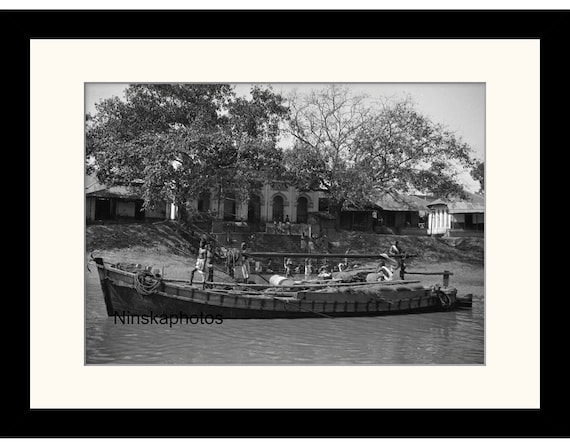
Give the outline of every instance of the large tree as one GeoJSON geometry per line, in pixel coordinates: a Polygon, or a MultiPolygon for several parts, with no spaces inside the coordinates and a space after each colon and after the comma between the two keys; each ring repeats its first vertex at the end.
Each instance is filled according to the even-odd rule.
{"type": "Polygon", "coordinates": [[[359,135],[370,119],[370,109],[362,96],[352,96],[349,90],[332,84],[327,90],[313,91],[309,94],[300,96],[294,93],[289,97],[291,112],[288,130],[294,139],[292,148],[285,153],[285,160],[291,177],[298,188],[305,189],[321,189],[327,193],[332,211],[338,215],[345,201],[357,196],[357,191],[360,185],[358,167],[354,164],[355,147],[359,135]]]}
{"type": "Polygon", "coordinates": [[[281,97],[270,90],[254,86],[249,99],[237,97],[231,86],[223,84],[134,84],[126,88],[124,101],[116,97],[105,100],[96,105],[97,114],[87,117],[87,171],[94,170],[99,180],[106,185],[129,185],[138,190],[145,200],[145,207],[149,208],[159,201],[171,201],[182,206],[203,191],[214,189],[221,197],[231,191],[243,199],[263,181],[270,178],[281,162],[281,153],[277,149],[278,123],[288,113],[281,97]]]}
{"type": "Polygon", "coordinates": [[[416,190],[445,197],[464,194],[464,187],[458,182],[457,174],[473,167],[469,146],[442,125],[435,123],[417,111],[410,99],[398,100],[379,99],[376,103],[369,98],[351,95],[348,89],[333,85],[326,89],[301,96],[290,97],[291,115],[289,131],[295,140],[293,147],[286,153],[286,161],[297,185],[302,188],[321,188],[328,193],[332,211],[338,218],[343,206],[348,202],[355,205],[364,205],[384,194],[409,192],[416,190]]]}

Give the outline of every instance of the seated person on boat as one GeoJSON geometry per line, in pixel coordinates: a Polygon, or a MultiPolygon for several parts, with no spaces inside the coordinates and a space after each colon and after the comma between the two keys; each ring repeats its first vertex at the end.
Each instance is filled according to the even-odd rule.
{"type": "Polygon", "coordinates": [[[323,265],[319,268],[318,273],[318,278],[324,279],[328,279],[332,277],[332,274],[331,269],[326,258],[323,261],[323,265]]]}

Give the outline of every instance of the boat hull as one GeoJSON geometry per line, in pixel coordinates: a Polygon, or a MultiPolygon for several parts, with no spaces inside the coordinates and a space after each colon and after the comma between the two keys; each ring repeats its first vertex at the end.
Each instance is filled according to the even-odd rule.
{"type": "Polygon", "coordinates": [[[373,288],[324,288],[320,290],[301,291],[287,295],[279,293],[261,293],[237,288],[225,290],[204,289],[177,282],[162,281],[154,291],[141,291],[136,284],[136,274],[97,264],[101,284],[108,315],[120,318],[126,316],[177,316],[181,318],[212,317],[219,320],[230,319],[318,318],[375,316],[443,311],[453,309],[457,303],[456,290],[451,287],[438,293],[419,285],[401,285],[373,288]]]}

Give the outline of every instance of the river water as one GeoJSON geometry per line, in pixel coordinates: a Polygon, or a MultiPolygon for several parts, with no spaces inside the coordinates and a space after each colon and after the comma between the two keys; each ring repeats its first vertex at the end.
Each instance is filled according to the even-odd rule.
{"type": "MultiPolygon", "coordinates": [[[[86,273],[86,323],[85,364],[194,365],[465,365],[484,364],[484,305],[482,268],[480,284],[473,287],[474,296],[472,309],[436,313],[358,318],[316,319],[224,320],[222,324],[210,324],[202,323],[177,325],[145,324],[127,324],[106,315],[103,297],[96,269],[86,273]]],[[[472,292],[464,287],[462,293],[472,292]]]]}

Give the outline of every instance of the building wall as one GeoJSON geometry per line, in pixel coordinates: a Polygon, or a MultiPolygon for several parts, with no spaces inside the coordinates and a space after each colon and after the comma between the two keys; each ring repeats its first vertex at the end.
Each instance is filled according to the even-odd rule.
{"type": "Polygon", "coordinates": [[[282,218],[285,219],[287,215],[292,223],[297,223],[299,217],[297,205],[300,198],[305,198],[307,202],[307,212],[309,213],[318,211],[318,199],[323,194],[320,192],[302,192],[298,191],[293,187],[284,188],[280,189],[271,187],[270,185],[266,185],[262,196],[261,211],[262,221],[273,223],[275,217],[274,214],[274,206],[276,197],[279,196],[283,199],[283,214],[282,218]]]}
{"type": "Polygon", "coordinates": [[[85,208],[86,218],[88,222],[91,221],[95,220],[95,209],[96,199],[92,197],[87,197],[86,200],[85,204],[85,208]]]}
{"type": "Polygon", "coordinates": [[[485,217],[484,213],[477,213],[473,214],[473,222],[477,224],[484,224],[485,222],[485,217]]]}
{"type": "MultiPolygon", "coordinates": [[[[299,198],[304,197],[307,202],[307,212],[309,213],[318,211],[318,199],[324,196],[322,192],[303,192],[297,191],[293,186],[274,187],[267,183],[257,194],[259,197],[259,214],[261,222],[273,223],[274,219],[274,206],[276,197],[281,197],[283,204],[282,220],[288,216],[291,222],[296,223],[298,219],[298,210],[297,205],[299,198]]],[[[210,210],[217,219],[224,219],[224,199],[218,200],[213,191],[210,193],[210,210]]],[[[236,221],[247,221],[249,208],[249,200],[244,201],[236,201],[236,221]]],[[[172,205],[167,210],[171,220],[176,218],[177,212],[172,205]]],[[[196,198],[188,203],[189,207],[194,210],[198,210],[198,199],[196,198]]]]}
{"type": "Polygon", "coordinates": [[[118,201],[116,207],[116,215],[120,217],[133,217],[134,219],[135,213],[135,202],[133,201],[125,202],[127,201],[118,201]]]}
{"type": "MultiPolygon", "coordinates": [[[[114,220],[121,218],[135,218],[135,212],[136,204],[134,200],[113,199],[104,199],[109,202],[111,215],[108,219],[114,220]]],[[[164,219],[170,215],[170,210],[171,206],[164,203],[157,206],[155,210],[145,210],[144,215],[144,219],[164,219]]],[[[96,197],[86,197],[85,207],[86,219],[89,222],[96,220],[96,204],[98,200],[96,197]]]]}
{"type": "Polygon", "coordinates": [[[470,230],[477,230],[478,228],[483,229],[484,221],[484,213],[471,213],[467,214],[461,213],[451,214],[451,228],[463,228],[470,227],[470,230]],[[471,227],[467,223],[467,215],[469,215],[471,220],[471,227]]]}

